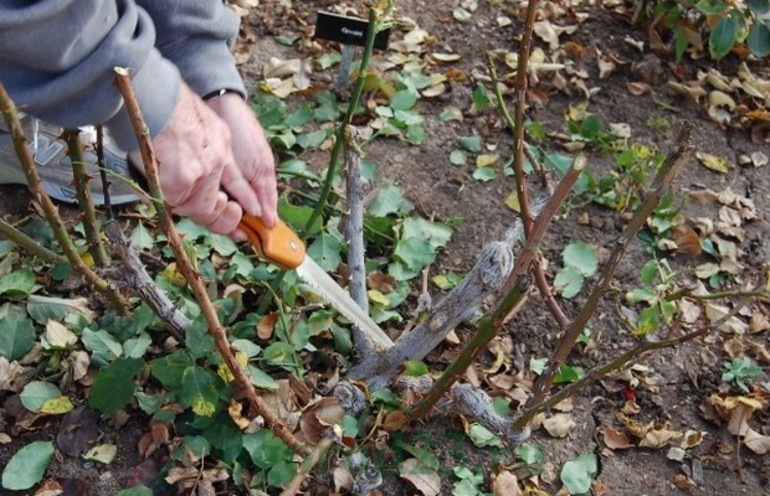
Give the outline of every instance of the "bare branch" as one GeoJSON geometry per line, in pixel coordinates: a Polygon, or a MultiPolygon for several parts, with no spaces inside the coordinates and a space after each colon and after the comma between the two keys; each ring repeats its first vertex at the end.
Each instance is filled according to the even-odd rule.
{"type": "Polygon", "coordinates": [[[121,93],[138,139],[152,198],[157,210],[161,226],[166,235],[180,270],[190,286],[208,326],[208,332],[213,337],[218,350],[225,362],[241,392],[245,395],[253,411],[263,417],[274,433],[295,451],[305,454],[307,449],[291,432],[284,421],[278,417],[251,384],[247,374],[238,363],[227,339],[226,332],[219,320],[199,273],[193,267],[182,245],[182,239],[174,225],[170,210],[164,202],[158,174],[158,166],[147,127],[142,117],[127,70],[123,68],[115,68],[117,86],[121,93]]]}

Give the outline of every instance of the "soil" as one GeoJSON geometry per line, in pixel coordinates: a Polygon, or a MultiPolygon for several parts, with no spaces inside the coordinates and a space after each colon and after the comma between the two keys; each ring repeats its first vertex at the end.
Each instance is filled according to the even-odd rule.
{"type": "MultiPolygon", "coordinates": [[[[655,353],[640,360],[659,380],[654,387],[636,389],[639,422],[655,422],[677,431],[693,430],[706,432],[703,442],[690,450],[682,463],[667,458],[665,449],[606,449],[600,431],[607,427],[620,428],[617,415],[624,402],[617,378],[606,378],[581,391],[574,399],[575,427],[565,439],[552,438],[542,429],[535,431],[531,440],[544,448],[546,464],[540,487],[554,495],[561,487],[557,473],[566,461],[582,453],[596,453],[600,462],[593,493],[624,496],[688,494],[673,483],[685,473],[697,481],[690,494],[733,496],[770,494],[770,457],[752,454],[721,426],[705,419],[700,406],[720,388],[721,365],[728,359],[723,345],[731,336],[718,335],[713,339],[655,353]]],[[[479,133],[488,142],[498,143],[500,154],[509,154],[511,140],[499,120],[467,115],[463,121],[444,123],[437,117],[447,106],[469,109],[475,81],[463,83],[452,82],[447,93],[435,99],[421,99],[419,107],[426,120],[426,140],[419,148],[397,140],[375,140],[367,150],[367,158],[378,166],[379,183],[391,182],[401,187],[423,216],[439,219],[461,218],[453,239],[432,270],[468,270],[485,243],[498,239],[516,218],[503,201],[515,188],[512,178],[501,176],[487,184],[471,179],[472,167],[458,168],[447,160],[459,137],[479,133]]],[[[560,43],[573,42],[585,48],[586,88],[601,88],[590,99],[589,110],[600,115],[604,123],[628,123],[632,141],[650,144],[666,152],[683,121],[694,123],[696,150],[724,157],[735,165],[739,155],[768,150],[768,144],[753,144],[747,131],[721,127],[709,119],[702,109],[670,91],[663,83],[674,78],[673,69],[684,71],[688,81],[700,70],[714,65],[728,74],[735,70],[734,59],[720,63],[686,58],[677,66],[669,53],[657,53],[660,74],[652,79],[653,94],[633,97],[625,85],[639,78],[631,65],[648,57],[623,39],[646,41],[645,33],[631,25],[626,16],[592,4],[573,8],[589,15],[574,34],[562,34],[560,43]],[[597,49],[629,62],[600,80],[595,55],[597,49]],[[671,125],[663,130],[647,125],[651,118],[665,118],[671,125]]],[[[511,14],[516,8],[509,2],[480,0],[470,23],[459,24],[451,14],[459,2],[400,0],[397,15],[409,17],[436,39],[434,51],[458,53],[462,58],[452,66],[467,74],[486,73],[486,51],[496,49],[517,50],[521,22],[511,14]],[[510,14],[513,24],[500,28],[495,19],[510,14]]],[[[740,246],[739,259],[749,273],[761,273],[770,255],[770,226],[764,213],[770,211],[770,181],[766,167],[735,167],[727,174],[714,173],[692,160],[676,182],[676,195],[685,200],[687,190],[707,187],[719,192],[728,187],[754,201],[761,218],[746,226],[746,238],[740,246]]],[[[273,35],[308,37],[317,11],[332,8],[338,2],[309,0],[288,9],[275,2],[264,2],[243,26],[244,39],[250,41],[251,58],[241,66],[245,78],[254,85],[268,57],[290,58],[298,56],[297,49],[274,43],[273,35]]],[[[614,301],[638,281],[639,269],[649,257],[639,243],[632,243],[618,271],[614,288],[591,322],[593,346],[574,351],[569,363],[587,368],[604,363],[637,341],[621,332],[614,301]]],[[[463,434],[459,422],[436,418],[412,432],[396,436],[435,452],[444,468],[463,464],[490,474],[516,461],[512,449],[474,448],[463,434]]],[[[57,458],[48,475],[88,479],[93,495],[113,494],[125,484],[141,461],[136,448],[145,420],[138,414],[118,429],[104,422],[100,427],[106,439],[118,442],[120,458],[107,470],[66,457],[57,458]]],[[[613,247],[625,222],[620,213],[590,205],[561,215],[549,233],[543,247],[551,277],[560,266],[563,246],[577,239],[608,249],[613,247]]],[[[559,335],[558,327],[536,295],[506,330],[524,357],[547,357],[559,335]]],[[[565,132],[564,116],[570,106],[586,100],[581,91],[559,92],[544,82],[544,98],[528,112],[529,119],[542,123],[549,132],[565,132]]],[[[26,213],[30,197],[19,187],[2,187],[1,214],[18,217],[26,213]]],[[[394,460],[382,454],[385,483],[379,494],[400,495],[418,494],[410,485],[398,478],[394,460]]],[[[0,461],[31,440],[52,438],[57,433],[55,425],[0,446],[0,461]]],[[[596,147],[587,147],[588,167],[598,175],[612,166],[610,158],[596,147]]],[[[675,269],[684,271],[707,260],[704,256],[672,256],[675,269]]],[[[716,207],[686,202],[685,215],[717,217],[716,207]]],[[[577,314],[584,297],[562,303],[569,317],[577,314]]],[[[449,495],[455,478],[442,468],[442,494],[449,495]]],[[[328,154],[317,152],[306,158],[314,166],[324,167],[328,154]]],[[[332,70],[312,74],[315,81],[330,82],[335,76],[332,70]]],[[[768,68],[754,62],[751,69],[766,80],[770,75],[768,68]]],[[[768,330],[752,338],[767,345],[768,330]]],[[[349,5],[360,15],[364,13],[361,1],[349,5]]],[[[430,356],[436,363],[445,361],[439,351],[430,356]]],[[[555,151],[562,146],[555,140],[546,146],[555,151]]],[[[471,332],[465,328],[458,333],[465,340],[471,332]]]]}

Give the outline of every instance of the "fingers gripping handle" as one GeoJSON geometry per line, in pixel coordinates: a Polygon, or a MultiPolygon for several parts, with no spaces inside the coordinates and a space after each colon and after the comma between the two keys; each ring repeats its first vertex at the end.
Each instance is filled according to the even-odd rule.
{"type": "Polygon", "coordinates": [[[271,229],[266,227],[261,219],[247,214],[243,216],[239,226],[241,230],[245,232],[249,240],[261,257],[286,270],[294,269],[304,261],[306,253],[305,245],[295,232],[279,219],[275,227],[271,229]]]}

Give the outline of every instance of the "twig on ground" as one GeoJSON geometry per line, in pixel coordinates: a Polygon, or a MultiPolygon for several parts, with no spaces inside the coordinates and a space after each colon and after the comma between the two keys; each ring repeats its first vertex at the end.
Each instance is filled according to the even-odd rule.
{"type": "Polygon", "coordinates": [[[29,237],[9,223],[0,218],[0,232],[4,234],[8,239],[35,255],[48,262],[54,264],[58,264],[67,262],[66,258],[51,251],[39,244],[39,242],[29,237]]]}
{"type": "Polygon", "coordinates": [[[81,274],[88,283],[105,296],[119,315],[125,315],[127,306],[126,301],[119,293],[115,293],[109,283],[100,277],[82,260],[59,214],[58,210],[42,186],[41,180],[29,149],[26,145],[25,138],[15,105],[2,84],[0,84],[0,110],[3,114],[11,135],[15,150],[20,160],[29,187],[37,201],[41,206],[45,216],[54,233],[55,237],[63,250],[67,259],[74,269],[81,274]]]}
{"type": "Polygon", "coordinates": [[[116,83],[123,97],[126,108],[137,136],[153,203],[156,208],[161,226],[166,235],[180,270],[189,284],[208,326],[208,332],[213,338],[217,348],[233,376],[238,387],[245,396],[254,413],[262,416],[274,433],[296,452],[306,454],[308,450],[291,432],[283,420],[278,417],[251,384],[247,374],[238,363],[228,341],[224,327],[220,324],[216,311],[209,297],[202,279],[192,265],[182,245],[182,239],[174,225],[170,209],[166,207],[159,181],[158,168],[148,129],[142,117],[131,83],[127,69],[115,67],[116,83]]]}
{"type": "Polygon", "coordinates": [[[321,440],[303,460],[295,476],[280,494],[280,496],[293,496],[299,492],[302,484],[314,468],[334,445],[336,440],[331,433],[327,432],[326,436],[321,439],[321,440]]]}
{"type": "Polygon", "coordinates": [[[518,429],[523,429],[537,415],[548,410],[560,402],[572,396],[582,389],[590,382],[598,380],[632,361],[636,361],[648,352],[677,346],[701,337],[718,328],[724,323],[735,315],[751,301],[751,297],[744,297],[724,316],[711,324],[702,326],[696,330],[679,337],[661,341],[651,341],[645,342],[622,354],[607,364],[591,369],[579,380],[565,387],[544,401],[531,407],[525,407],[515,418],[514,423],[518,429]]]}
{"type": "Polygon", "coordinates": [[[84,157],[82,145],[79,135],[79,130],[65,130],[63,136],[67,143],[74,177],[78,206],[83,214],[83,224],[88,245],[96,266],[103,267],[108,264],[109,259],[101,239],[99,226],[89,184],[91,178],[88,173],[84,157]]]}
{"type": "Polygon", "coordinates": [[[193,323],[180,311],[176,307],[164,291],[157,286],[146,270],[131,242],[124,235],[117,221],[111,220],[105,224],[105,233],[110,241],[116,253],[122,261],[124,266],[117,270],[104,271],[112,275],[111,279],[117,284],[121,284],[140,297],[167,326],[172,335],[180,341],[184,340],[186,331],[193,323]]]}
{"type": "MultiPolygon", "coordinates": [[[[348,210],[344,222],[344,231],[347,247],[348,283],[351,297],[365,313],[369,314],[369,309],[366,285],[365,250],[363,232],[364,209],[362,202],[364,194],[365,182],[361,174],[360,157],[352,147],[345,145],[345,161],[347,165],[347,200],[348,210]]],[[[369,352],[373,346],[370,340],[357,326],[353,326],[353,336],[356,349],[363,353],[369,352]]]]}
{"type": "Polygon", "coordinates": [[[578,316],[568,327],[549,361],[546,369],[538,378],[533,387],[532,394],[527,403],[525,409],[533,408],[542,402],[552,387],[554,377],[572,349],[589,320],[596,310],[599,301],[608,288],[618,264],[625,252],[628,245],[652,213],[675,176],[683,166],[691,157],[694,152],[691,142],[692,127],[689,123],[685,123],[676,141],[675,149],[670,152],[655,178],[641,206],[635,213],[616,243],[607,262],[604,266],[599,281],[593,289],[578,316]]]}

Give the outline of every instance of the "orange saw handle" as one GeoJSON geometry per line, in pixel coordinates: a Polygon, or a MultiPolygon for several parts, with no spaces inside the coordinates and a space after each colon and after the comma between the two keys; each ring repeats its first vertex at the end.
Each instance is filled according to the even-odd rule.
{"type": "Polygon", "coordinates": [[[270,230],[259,218],[246,214],[242,217],[239,227],[246,235],[260,257],[286,270],[294,269],[304,261],[306,253],[305,245],[295,232],[279,219],[276,226],[270,230]]]}

